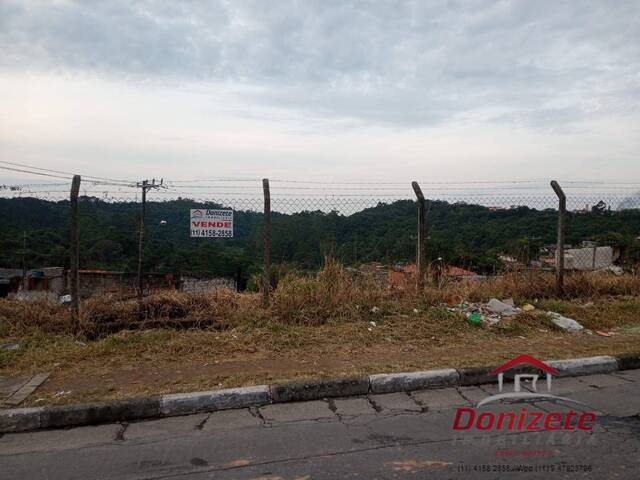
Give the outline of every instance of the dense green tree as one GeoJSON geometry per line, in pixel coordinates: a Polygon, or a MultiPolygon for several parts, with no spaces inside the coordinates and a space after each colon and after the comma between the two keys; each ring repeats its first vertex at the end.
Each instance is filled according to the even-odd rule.
{"type": "MultiPolygon", "coordinates": [[[[382,203],[350,215],[344,215],[336,211],[304,211],[292,214],[272,213],[272,263],[289,265],[304,269],[313,269],[321,265],[325,255],[331,255],[348,265],[372,261],[389,263],[413,261],[415,256],[416,226],[416,207],[414,201],[403,200],[390,203],[382,203]]],[[[426,253],[429,261],[441,258],[447,263],[488,273],[499,267],[497,255],[502,252],[511,254],[524,261],[535,257],[541,246],[555,242],[557,214],[554,210],[537,210],[525,206],[496,210],[477,205],[428,201],[426,253]]],[[[162,272],[202,272],[230,276],[241,268],[246,278],[260,270],[262,251],[262,213],[254,211],[234,211],[234,237],[230,239],[189,238],[189,208],[220,208],[216,203],[201,203],[186,198],[171,201],[148,202],[147,207],[144,258],[145,269],[162,272]]],[[[52,202],[28,198],[0,199],[0,267],[20,267],[24,258],[28,267],[59,265],[68,267],[68,201],[52,202]]],[[[79,212],[82,267],[132,271],[136,269],[137,259],[139,204],[132,202],[107,202],[94,198],[81,198],[79,212]]],[[[613,210],[598,208],[590,212],[568,212],[566,222],[566,239],[571,245],[589,239],[624,247],[626,261],[639,261],[640,210],[613,210]]]]}

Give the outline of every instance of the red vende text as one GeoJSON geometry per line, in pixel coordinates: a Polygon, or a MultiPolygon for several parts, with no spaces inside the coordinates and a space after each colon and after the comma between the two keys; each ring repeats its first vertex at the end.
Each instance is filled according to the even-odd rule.
{"type": "Polygon", "coordinates": [[[193,221],[192,223],[194,227],[220,228],[231,228],[231,222],[227,222],[219,221],[216,222],[212,221],[193,221]]]}

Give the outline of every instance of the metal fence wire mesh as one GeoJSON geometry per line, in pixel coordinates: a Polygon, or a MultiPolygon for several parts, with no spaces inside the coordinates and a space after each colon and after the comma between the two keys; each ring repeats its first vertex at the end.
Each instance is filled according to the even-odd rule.
{"type": "MultiPolygon", "coordinates": [[[[372,183],[306,182],[270,180],[271,227],[271,264],[289,264],[301,269],[317,269],[328,255],[353,268],[372,263],[405,270],[416,262],[417,222],[416,197],[409,183],[372,183]]],[[[467,183],[420,183],[425,197],[426,223],[425,253],[429,268],[437,263],[446,265],[461,276],[494,274],[507,269],[555,269],[556,260],[559,199],[546,181],[467,183]]],[[[148,190],[145,216],[144,269],[149,272],[191,272],[229,278],[239,275],[247,278],[262,270],[264,193],[261,179],[239,180],[165,181],[160,188],[148,190]],[[234,238],[190,238],[190,209],[215,209],[234,210],[234,238]]],[[[565,269],[570,270],[597,270],[618,266],[632,267],[640,261],[640,184],[610,184],[591,182],[560,182],[566,195],[565,238],[565,269]]],[[[68,267],[69,181],[57,181],[52,183],[0,185],[0,212],[3,227],[0,261],[3,268],[68,267]]],[[[141,191],[135,184],[82,179],[79,202],[81,268],[134,272],[137,264],[141,191]]]]}

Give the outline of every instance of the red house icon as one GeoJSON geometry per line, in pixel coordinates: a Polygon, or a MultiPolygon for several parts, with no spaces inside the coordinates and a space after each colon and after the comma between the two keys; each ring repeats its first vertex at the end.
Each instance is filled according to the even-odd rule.
{"type": "MultiPolygon", "coordinates": [[[[499,391],[502,392],[503,388],[504,372],[511,369],[524,364],[532,366],[546,373],[547,392],[551,390],[552,375],[556,376],[560,375],[558,371],[541,361],[529,355],[524,354],[514,358],[494,370],[489,374],[494,375],[498,375],[499,391]]],[[[521,381],[524,379],[530,379],[532,382],[532,387],[534,391],[537,391],[537,381],[540,375],[536,374],[531,374],[523,373],[514,375],[514,392],[521,392],[521,381]]]]}

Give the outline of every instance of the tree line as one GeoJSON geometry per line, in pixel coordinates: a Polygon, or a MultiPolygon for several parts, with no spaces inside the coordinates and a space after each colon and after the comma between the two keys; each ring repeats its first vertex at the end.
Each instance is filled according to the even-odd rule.
{"type": "MultiPolygon", "coordinates": [[[[374,261],[389,263],[414,261],[416,236],[416,204],[408,199],[382,204],[345,216],[337,211],[306,211],[290,214],[272,212],[272,262],[306,270],[314,269],[321,265],[325,256],[329,254],[348,266],[374,261]]],[[[557,212],[551,209],[541,210],[524,206],[501,209],[489,208],[479,205],[428,201],[426,254],[429,261],[441,258],[447,263],[489,274],[502,266],[497,256],[503,252],[525,261],[535,257],[542,245],[554,243],[556,238],[557,212]]],[[[259,271],[262,257],[262,212],[234,211],[234,237],[230,239],[189,238],[189,210],[193,208],[221,208],[218,204],[198,202],[188,199],[147,203],[144,261],[146,270],[160,272],[204,272],[225,276],[233,276],[239,268],[248,276],[259,271]]],[[[7,268],[36,268],[48,266],[68,266],[69,224],[69,202],[40,200],[32,198],[0,199],[0,266],[7,268]]],[[[108,202],[92,197],[80,197],[79,210],[81,268],[135,271],[137,259],[139,204],[132,202],[108,202]]],[[[618,210],[592,209],[588,212],[567,212],[566,243],[578,244],[585,239],[622,246],[627,263],[640,262],[640,209],[618,210]]]]}

